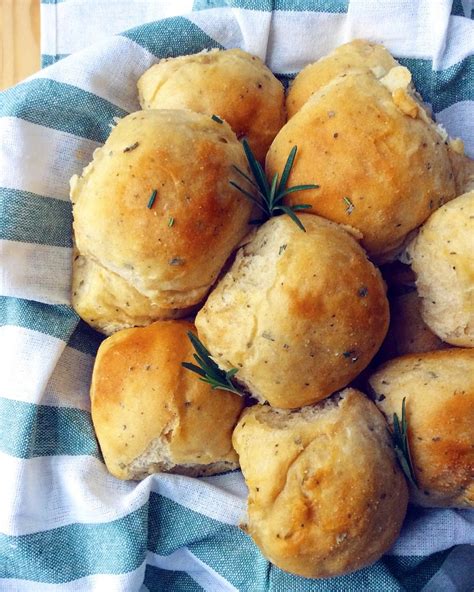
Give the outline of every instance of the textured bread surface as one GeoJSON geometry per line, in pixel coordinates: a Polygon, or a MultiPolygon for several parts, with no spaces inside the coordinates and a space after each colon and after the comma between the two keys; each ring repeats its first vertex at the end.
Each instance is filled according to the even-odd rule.
{"type": "Polygon", "coordinates": [[[160,321],[145,328],[125,329],[106,339],[100,346],[94,368],[91,387],[92,419],[107,468],[115,476],[122,479],[141,479],[155,472],[169,471],[196,476],[238,468],[238,460],[231,442],[231,435],[244,404],[242,397],[223,391],[214,391],[195,374],[182,367],[182,361],[193,361],[193,350],[187,335],[188,331],[195,331],[193,324],[183,321],[160,321]]]}
{"type": "Polygon", "coordinates": [[[354,71],[334,79],[313,95],[280,131],[271,146],[266,159],[266,171],[269,178],[276,172],[282,171],[290,149],[296,144],[298,151],[289,179],[289,185],[316,183],[319,188],[290,194],[285,198],[288,204],[306,203],[312,205],[310,212],[343,224],[350,224],[363,234],[362,243],[370,255],[380,262],[391,260],[400,252],[410,232],[422,224],[435,209],[455,196],[454,177],[446,145],[437,128],[411,95],[411,75],[405,67],[395,67],[379,81],[370,71],[354,71]]]}
{"type": "Polygon", "coordinates": [[[71,304],[76,311],[90,326],[109,336],[119,330],[139,326],[145,326],[156,320],[164,320],[182,317],[191,313],[193,309],[179,309],[161,308],[148,298],[139,292],[120,276],[104,268],[92,260],[81,255],[76,250],[73,260],[72,289],[71,304]]]}
{"type": "Polygon", "coordinates": [[[214,114],[227,121],[239,139],[245,136],[258,160],[263,161],[270,144],[285,121],[284,92],[283,86],[259,58],[239,49],[215,50],[163,60],[146,71],[137,83],[142,109],[186,109],[210,115],[214,114]]]}
{"type": "Polygon", "coordinates": [[[369,382],[375,394],[376,404],[392,424],[394,412],[401,418],[402,402],[405,397],[408,425],[408,436],[413,464],[419,489],[412,488],[412,502],[429,507],[474,507],[474,350],[457,348],[452,349],[404,356],[387,362],[370,377],[369,382]]]}
{"type": "Polygon", "coordinates": [[[454,175],[456,187],[456,195],[459,196],[474,190],[474,160],[471,159],[464,154],[464,147],[461,141],[461,146],[459,146],[459,140],[450,143],[449,155],[454,175]],[[452,149],[453,143],[457,150],[452,149]]]}
{"type": "Polygon", "coordinates": [[[150,110],[131,114],[118,122],[104,146],[95,152],[93,161],[85,168],[81,176],[71,179],[75,240],[79,252],[125,280],[136,290],[162,308],[185,308],[197,304],[206,294],[229,255],[247,232],[251,208],[250,202],[228,183],[236,177],[233,165],[248,171],[242,147],[227,124],[214,122],[209,116],[178,110],[150,110]],[[150,204],[150,198],[155,190],[155,199],[150,204]]]}
{"type": "Polygon", "coordinates": [[[326,578],[357,570],[375,561],[393,544],[399,533],[406,511],[408,494],[405,480],[397,464],[385,421],[372,402],[355,389],[347,389],[322,403],[294,411],[286,411],[264,406],[255,406],[245,410],[233,434],[233,441],[249,491],[247,531],[259,547],[266,558],[285,571],[310,578],[326,578]]]}
{"type": "Polygon", "coordinates": [[[435,335],[429,328],[423,320],[421,312],[421,299],[415,290],[407,293],[396,295],[390,299],[390,324],[386,338],[377,357],[379,361],[391,359],[405,354],[427,352],[450,347],[435,335]]]}
{"type": "Polygon", "coordinates": [[[433,332],[446,342],[460,346],[474,347],[474,190],[457,198],[434,213],[422,227],[418,235],[408,247],[408,254],[411,265],[417,276],[416,284],[418,292],[422,299],[422,311],[423,319],[433,332]]]}
{"type": "Polygon", "coordinates": [[[377,78],[381,78],[392,68],[399,64],[383,46],[364,40],[357,39],[338,47],[328,55],[302,69],[291,84],[286,101],[288,115],[289,119],[306,103],[309,97],[336,77],[354,70],[370,70],[377,78]]]}
{"type": "Polygon", "coordinates": [[[238,253],[232,266],[210,295],[195,319],[200,338],[222,369],[238,368],[237,379],[246,385],[252,395],[276,407],[293,408],[316,402],[345,386],[365,368],[381,345],[387,330],[389,313],[384,284],[379,272],[369,260],[357,241],[340,226],[317,216],[303,214],[299,217],[307,230],[303,233],[287,215],[273,218],[260,227],[252,239],[238,253]]]}

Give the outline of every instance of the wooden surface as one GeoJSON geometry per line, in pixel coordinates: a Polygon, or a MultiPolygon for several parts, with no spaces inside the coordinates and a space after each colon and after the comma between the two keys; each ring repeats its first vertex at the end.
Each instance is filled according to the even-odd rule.
{"type": "Polygon", "coordinates": [[[0,63],[0,89],[4,89],[18,82],[36,71],[40,68],[40,0],[0,0],[0,44],[1,48],[0,63]]]}

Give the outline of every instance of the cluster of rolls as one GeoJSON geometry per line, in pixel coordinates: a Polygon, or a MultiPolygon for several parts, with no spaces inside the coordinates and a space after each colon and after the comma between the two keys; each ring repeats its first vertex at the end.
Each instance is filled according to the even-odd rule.
{"type": "MultiPolygon", "coordinates": [[[[288,572],[314,578],[330,577],[359,569],[377,560],[397,539],[409,502],[430,507],[474,507],[474,219],[473,168],[459,141],[451,141],[435,123],[412,85],[411,74],[381,46],[358,40],[347,44],[301,71],[285,96],[283,86],[259,59],[235,48],[163,60],[144,73],[137,84],[142,110],[120,120],[84,172],[70,182],[74,219],[73,306],[85,321],[108,336],[99,349],[91,385],[92,417],[108,470],[121,479],[139,479],[164,470],[200,477],[240,467],[249,490],[247,518],[243,526],[269,560],[288,572]],[[298,147],[287,185],[314,184],[313,188],[285,195],[285,205],[310,204],[299,217],[305,232],[287,215],[272,217],[256,228],[254,204],[233,185],[251,174],[240,140],[244,136],[270,179],[282,171],[291,148],[298,147]],[[233,384],[244,396],[214,389],[181,365],[194,359],[188,332],[196,334],[221,370],[231,372],[233,384]],[[391,432],[404,407],[412,475],[409,485],[398,462],[391,432]]],[[[245,188],[258,199],[251,183],[245,188]]]]}

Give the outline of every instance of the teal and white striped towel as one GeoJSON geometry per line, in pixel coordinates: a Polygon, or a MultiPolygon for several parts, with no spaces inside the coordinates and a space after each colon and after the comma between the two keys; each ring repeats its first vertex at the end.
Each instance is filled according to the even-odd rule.
{"type": "Polygon", "coordinates": [[[474,576],[474,511],[411,509],[401,536],[391,551],[373,566],[351,575],[328,580],[312,581],[286,574],[266,563],[251,540],[236,527],[245,510],[245,486],[239,472],[199,480],[175,475],[155,475],[140,483],[120,482],[109,475],[103,465],[90,422],[88,390],[93,358],[102,337],[82,323],[70,307],[71,208],[68,199],[68,179],[90,160],[93,150],[106,140],[112,120],[138,108],[135,84],[141,73],[159,58],[195,52],[212,47],[241,47],[260,56],[284,80],[340,43],[360,36],[384,43],[414,74],[416,85],[451,134],[463,137],[468,152],[474,157],[474,26],[471,0],[206,0],[153,1],[139,0],[42,0],[44,63],[59,62],[0,95],[0,255],[1,259],[0,336],[0,592],[236,591],[247,592],[372,591],[473,592],[474,576]]]}

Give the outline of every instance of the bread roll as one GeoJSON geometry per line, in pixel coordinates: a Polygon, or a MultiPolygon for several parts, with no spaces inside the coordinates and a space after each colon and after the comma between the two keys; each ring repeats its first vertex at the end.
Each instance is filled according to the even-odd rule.
{"type": "Polygon", "coordinates": [[[248,171],[243,150],[227,123],[219,123],[204,115],[178,110],[151,110],[132,114],[119,121],[104,146],[95,152],[93,161],[84,169],[82,176],[71,179],[75,239],[79,252],[105,269],[119,276],[157,308],[181,309],[197,304],[206,294],[229,255],[247,232],[251,209],[251,203],[228,183],[231,178],[237,180],[233,165],[248,171]]]}
{"type": "Polygon", "coordinates": [[[425,322],[438,337],[453,345],[474,347],[474,190],[447,204],[434,213],[423,226],[415,240],[409,245],[408,254],[413,269],[417,275],[416,285],[418,292],[422,299],[422,315],[425,322]]]}
{"type": "Polygon", "coordinates": [[[121,331],[106,339],[99,348],[94,368],[91,389],[92,419],[107,468],[115,476],[121,479],[140,479],[157,472],[171,472],[195,476],[211,474],[237,468],[238,460],[231,443],[231,435],[244,404],[242,397],[223,391],[214,391],[196,375],[181,366],[182,361],[192,361],[193,350],[186,331],[194,331],[193,324],[183,321],[161,321],[144,328],[129,329],[121,331]]]}
{"type": "Polygon", "coordinates": [[[244,411],[233,434],[233,444],[238,453],[242,471],[249,489],[247,530],[266,558],[280,568],[291,573],[312,578],[326,578],[354,571],[372,563],[391,547],[398,535],[406,512],[408,493],[404,478],[397,464],[385,421],[374,405],[357,390],[347,389],[320,404],[293,411],[286,411],[264,406],[254,406],[244,411]]]}
{"type": "Polygon", "coordinates": [[[456,187],[456,195],[459,196],[463,194],[474,190],[474,161],[465,155],[464,156],[463,149],[459,152],[454,151],[451,147],[449,150],[449,155],[454,175],[456,187]]]}
{"type": "Polygon", "coordinates": [[[378,79],[386,75],[389,70],[399,64],[383,46],[365,40],[357,39],[340,46],[316,62],[308,65],[297,75],[290,87],[286,102],[287,111],[289,119],[303,106],[313,93],[319,90],[336,77],[354,70],[368,69],[372,71],[378,79]]]}
{"type": "Polygon", "coordinates": [[[189,109],[193,111],[210,115],[215,114],[228,122],[239,139],[245,136],[258,160],[263,161],[272,141],[285,121],[284,90],[282,85],[260,59],[239,49],[215,50],[163,60],[146,71],[137,83],[142,109],[189,109]]]}
{"type": "Polygon", "coordinates": [[[407,68],[395,67],[380,81],[369,71],[355,71],[334,79],[313,95],[282,129],[273,142],[266,159],[266,168],[269,178],[282,170],[291,147],[297,145],[298,153],[289,178],[289,186],[307,183],[319,184],[319,188],[290,194],[286,199],[288,204],[307,203],[312,205],[310,212],[340,223],[349,224],[363,233],[362,243],[372,257],[381,262],[391,260],[399,253],[408,234],[418,227],[438,207],[455,196],[453,173],[441,130],[434,125],[412,97],[410,89],[411,76],[407,68]]]}
{"type": "Polygon", "coordinates": [[[238,369],[237,377],[257,399],[281,408],[295,408],[321,400],[348,384],[370,361],[380,346],[387,331],[389,313],[384,284],[378,271],[367,258],[362,248],[343,228],[320,217],[303,214],[299,217],[306,229],[305,233],[286,215],[271,219],[258,229],[253,239],[239,251],[231,268],[211,294],[195,319],[200,338],[221,368],[228,370],[234,367],[238,369]]]}
{"type": "Polygon", "coordinates": [[[391,424],[394,412],[401,418],[402,402],[405,397],[408,426],[408,436],[413,466],[418,485],[418,489],[412,488],[412,502],[429,507],[474,507],[474,350],[454,348],[452,349],[405,356],[389,361],[374,373],[369,381],[375,395],[376,403],[391,424]]]}
{"type": "Polygon", "coordinates": [[[76,250],[73,261],[72,292],[72,306],[81,317],[86,322],[95,329],[109,336],[119,330],[139,326],[145,326],[157,320],[178,318],[192,313],[194,309],[163,309],[156,305],[148,298],[139,292],[120,276],[104,268],[90,259],[80,255],[76,250]]]}
{"type": "Polygon", "coordinates": [[[401,356],[405,354],[427,352],[450,347],[437,337],[424,322],[421,313],[421,300],[415,290],[407,293],[395,296],[390,299],[390,324],[386,338],[377,357],[379,362],[401,356]]]}

